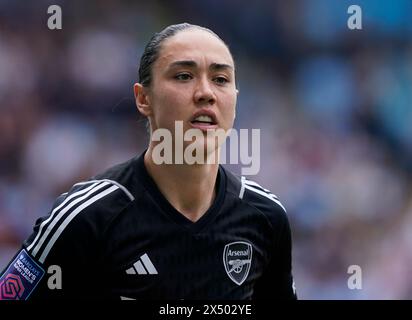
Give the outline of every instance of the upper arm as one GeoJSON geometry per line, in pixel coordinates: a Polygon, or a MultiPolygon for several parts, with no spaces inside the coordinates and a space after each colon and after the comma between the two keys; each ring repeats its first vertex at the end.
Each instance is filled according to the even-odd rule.
{"type": "Polygon", "coordinates": [[[99,230],[103,229],[105,222],[123,206],[127,204],[128,200],[118,186],[109,183],[99,182],[92,182],[73,186],[71,191],[58,197],[48,215],[37,220],[32,233],[24,243],[22,249],[18,252],[0,277],[1,293],[8,292],[0,298],[11,299],[74,298],[93,297],[93,293],[98,291],[98,275],[102,272],[99,268],[100,261],[99,230]],[[57,274],[48,274],[52,269],[61,271],[60,275],[61,289],[51,289],[49,283],[50,277],[57,274]]]}

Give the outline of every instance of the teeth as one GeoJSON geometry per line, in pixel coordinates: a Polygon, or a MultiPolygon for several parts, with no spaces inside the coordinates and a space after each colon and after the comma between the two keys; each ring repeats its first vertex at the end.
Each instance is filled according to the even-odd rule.
{"type": "Polygon", "coordinates": [[[197,117],[196,116],[195,121],[206,122],[210,122],[210,123],[212,122],[212,118],[208,116],[204,115],[202,115],[197,117]]]}

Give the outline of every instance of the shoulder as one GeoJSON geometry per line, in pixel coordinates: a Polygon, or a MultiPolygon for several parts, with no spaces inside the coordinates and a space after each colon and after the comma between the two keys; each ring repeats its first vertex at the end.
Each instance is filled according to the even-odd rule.
{"type": "Polygon", "coordinates": [[[69,191],[61,195],[57,200],[53,207],[53,212],[59,211],[60,212],[67,210],[72,212],[73,217],[79,217],[78,221],[84,219],[95,221],[97,223],[102,223],[102,221],[110,219],[134,201],[137,193],[133,182],[134,176],[134,158],[122,163],[111,167],[101,173],[96,175],[88,180],[76,183],[71,187],[69,191]]]}
{"type": "Polygon", "coordinates": [[[103,172],[94,176],[87,180],[74,184],[69,191],[61,195],[58,199],[60,210],[69,207],[73,208],[76,207],[79,212],[85,210],[90,211],[97,208],[100,212],[110,209],[113,211],[118,211],[131,202],[135,200],[135,190],[131,190],[131,186],[133,186],[134,170],[133,164],[135,159],[131,159],[128,161],[109,168],[103,172]]]}
{"type": "Polygon", "coordinates": [[[135,198],[126,186],[115,180],[104,178],[97,179],[97,177],[89,180],[77,183],[72,186],[68,192],[64,193],[58,197],[52,209],[61,211],[75,208],[79,212],[87,209],[111,207],[111,208],[120,209],[124,206],[133,201],[135,198]]]}
{"type": "MultiPolygon", "coordinates": [[[[64,243],[66,248],[75,246],[77,242],[79,247],[91,245],[98,239],[113,219],[133,202],[136,197],[121,182],[127,182],[127,179],[119,179],[108,174],[103,174],[86,181],[76,183],[70,188],[68,192],[62,194],[57,198],[48,214],[36,221],[33,234],[25,242],[26,250],[34,257],[38,257],[40,262],[43,263],[51,250],[57,245],[64,243]]],[[[114,170],[119,173],[121,170],[114,170]]]]}
{"type": "Polygon", "coordinates": [[[139,183],[136,183],[138,179],[138,170],[136,170],[138,160],[137,156],[125,162],[115,165],[96,175],[87,181],[98,180],[103,180],[118,186],[127,196],[133,200],[135,194],[139,194],[139,190],[135,189],[139,187],[139,183]]]}
{"type": "Polygon", "coordinates": [[[227,177],[227,191],[240,200],[244,204],[254,208],[266,216],[266,217],[273,226],[278,225],[283,225],[288,222],[287,215],[287,210],[279,198],[273,193],[255,181],[254,181],[243,176],[239,176],[225,169],[225,173],[227,177]]]}

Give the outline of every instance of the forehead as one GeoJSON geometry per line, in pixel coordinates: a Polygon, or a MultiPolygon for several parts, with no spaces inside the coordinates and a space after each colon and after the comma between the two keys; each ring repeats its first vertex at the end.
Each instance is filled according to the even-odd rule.
{"type": "Polygon", "coordinates": [[[227,47],[222,41],[212,34],[203,30],[189,29],[187,30],[181,31],[164,41],[159,52],[158,65],[164,67],[173,62],[179,60],[194,60],[200,64],[204,62],[208,64],[215,63],[222,63],[232,65],[234,65],[232,57],[227,47]]]}

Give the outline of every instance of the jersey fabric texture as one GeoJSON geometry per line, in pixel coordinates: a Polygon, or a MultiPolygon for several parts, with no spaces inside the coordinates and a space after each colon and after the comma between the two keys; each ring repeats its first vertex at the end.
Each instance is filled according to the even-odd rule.
{"type": "Polygon", "coordinates": [[[213,204],[198,221],[192,222],[174,208],[161,193],[145,168],[144,153],[89,180],[76,184],[67,192],[57,198],[49,214],[37,220],[32,234],[23,244],[23,248],[3,272],[0,281],[2,293],[1,299],[157,299],[217,299],[228,300],[273,299],[296,299],[291,267],[291,232],[286,211],[276,196],[253,181],[235,175],[223,167],[219,167],[216,185],[216,196],[213,204]],[[47,271],[54,266],[59,266],[61,273],[61,288],[50,288],[51,275],[47,271]]]}

